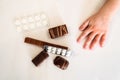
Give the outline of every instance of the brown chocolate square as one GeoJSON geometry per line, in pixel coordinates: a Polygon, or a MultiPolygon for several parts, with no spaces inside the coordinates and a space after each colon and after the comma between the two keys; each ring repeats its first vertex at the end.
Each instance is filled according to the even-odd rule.
{"type": "Polygon", "coordinates": [[[50,28],[49,31],[50,36],[52,39],[63,36],[66,34],[68,34],[68,31],[66,25],[62,25],[52,28],[50,28]]]}
{"type": "Polygon", "coordinates": [[[67,69],[67,68],[69,64],[69,62],[65,59],[59,56],[57,56],[54,60],[54,64],[58,67],[63,70],[67,69]]]}
{"type": "Polygon", "coordinates": [[[49,55],[44,51],[40,52],[32,61],[33,62],[35,66],[37,66],[43,62],[49,55]]]}

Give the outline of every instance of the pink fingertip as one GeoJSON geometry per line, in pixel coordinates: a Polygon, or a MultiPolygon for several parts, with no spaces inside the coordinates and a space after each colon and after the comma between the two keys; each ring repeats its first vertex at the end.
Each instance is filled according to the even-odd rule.
{"type": "Polygon", "coordinates": [[[95,47],[90,46],[89,49],[91,50],[95,49],[95,47]]]}
{"type": "Polygon", "coordinates": [[[85,49],[87,49],[87,47],[82,47],[85,49]]]}
{"type": "Polygon", "coordinates": [[[79,43],[79,39],[77,39],[78,44],[79,43]]]}
{"type": "Polygon", "coordinates": [[[101,47],[104,47],[105,45],[106,44],[102,44],[101,47]]]}

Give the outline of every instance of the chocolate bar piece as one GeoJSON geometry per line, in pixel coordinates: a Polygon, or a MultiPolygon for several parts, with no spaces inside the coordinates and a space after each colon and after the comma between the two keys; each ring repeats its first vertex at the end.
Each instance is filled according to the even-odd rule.
{"type": "Polygon", "coordinates": [[[66,34],[68,34],[68,31],[66,25],[64,25],[66,24],[62,25],[52,28],[49,29],[49,32],[50,36],[52,39],[63,36],[66,34]]]}
{"type": "Polygon", "coordinates": [[[45,59],[49,57],[50,56],[46,53],[48,52],[43,51],[39,53],[32,61],[33,62],[35,66],[37,66],[42,63],[45,59]]]}
{"type": "Polygon", "coordinates": [[[55,44],[49,43],[44,41],[38,40],[28,37],[26,37],[24,42],[27,43],[32,44],[43,47],[43,46],[47,45],[60,48],[64,49],[68,49],[68,47],[55,44]]]}
{"type": "Polygon", "coordinates": [[[67,69],[67,68],[69,64],[69,62],[65,59],[59,56],[57,56],[54,60],[54,64],[58,67],[63,70],[67,69]]]}

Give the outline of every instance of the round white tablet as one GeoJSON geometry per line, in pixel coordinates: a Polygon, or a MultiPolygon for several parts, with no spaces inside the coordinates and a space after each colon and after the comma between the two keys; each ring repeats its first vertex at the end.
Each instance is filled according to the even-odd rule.
{"type": "Polygon", "coordinates": [[[23,29],[19,26],[17,26],[17,32],[21,32],[22,30],[23,29]]]}
{"type": "Polygon", "coordinates": [[[27,23],[27,19],[26,18],[22,18],[21,21],[24,25],[25,24],[27,23]]]}
{"type": "Polygon", "coordinates": [[[57,48],[56,54],[60,55],[62,50],[61,48],[57,48]]]}
{"type": "Polygon", "coordinates": [[[65,56],[69,57],[69,55],[70,57],[72,52],[71,51],[67,51],[65,56]]]}
{"type": "Polygon", "coordinates": [[[40,18],[42,19],[46,19],[47,17],[45,13],[41,13],[40,18]]]}
{"type": "Polygon", "coordinates": [[[47,26],[48,25],[48,21],[47,20],[43,20],[42,23],[43,26],[47,26]]]}
{"type": "Polygon", "coordinates": [[[39,22],[36,22],[36,27],[42,27],[42,25],[41,21],[37,21],[39,22]]]}
{"type": "Polygon", "coordinates": [[[41,19],[40,16],[41,15],[35,15],[35,21],[39,21],[41,19]]]}
{"type": "Polygon", "coordinates": [[[64,55],[62,56],[66,55],[66,52],[68,52],[64,49],[63,48],[61,55],[64,55]]]}
{"type": "Polygon", "coordinates": [[[28,25],[23,25],[22,29],[27,30],[29,29],[28,25]]]}
{"type": "Polygon", "coordinates": [[[50,50],[53,48],[50,46],[48,46],[47,49],[50,50]]]}
{"type": "Polygon", "coordinates": [[[53,46],[51,53],[55,54],[56,52],[56,48],[54,47],[53,46]]]}
{"type": "Polygon", "coordinates": [[[51,53],[51,50],[47,50],[48,53],[51,53]]]}
{"type": "Polygon", "coordinates": [[[20,20],[18,18],[16,21],[15,19],[15,24],[16,26],[20,26],[21,24],[20,20]]]}
{"type": "Polygon", "coordinates": [[[34,20],[32,16],[28,16],[28,22],[34,22],[34,20]]]}

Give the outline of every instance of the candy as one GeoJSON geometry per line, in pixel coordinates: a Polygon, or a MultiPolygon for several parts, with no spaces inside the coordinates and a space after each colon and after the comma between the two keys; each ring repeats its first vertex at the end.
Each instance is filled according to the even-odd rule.
{"type": "Polygon", "coordinates": [[[69,64],[69,62],[65,59],[59,56],[58,56],[54,59],[54,63],[53,61],[54,65],[55,65],[59,68],[63,70],[67,69],[67,68],[69,64]]]}
{"type": "Polygon", "coordinates": [[[50,56],[46,53],[48,52],[43,51],[39,53],[32,61],[33,62],[35,66],[37,66],[42,63],[45,59],[49,57],[50,56]]]}
{"type": "Polygon", "coordinates": [[[28,37],[26,37],[24,42],[27,43],[32,44],[43,47],[46,45],[53,46],[54,47],[58,47],[64,49],[68,49],[68,47],[55,44],[43,41],[35,39],[28,37]]]}
{"type": "Polygon", "coordinates": [[[50,36],[52,39],[63,36],[66,34],[68,34],[68,31],[66,25],[59,25],[61,26],[54,27],[49,29],[49,32],[50,36]]]}

